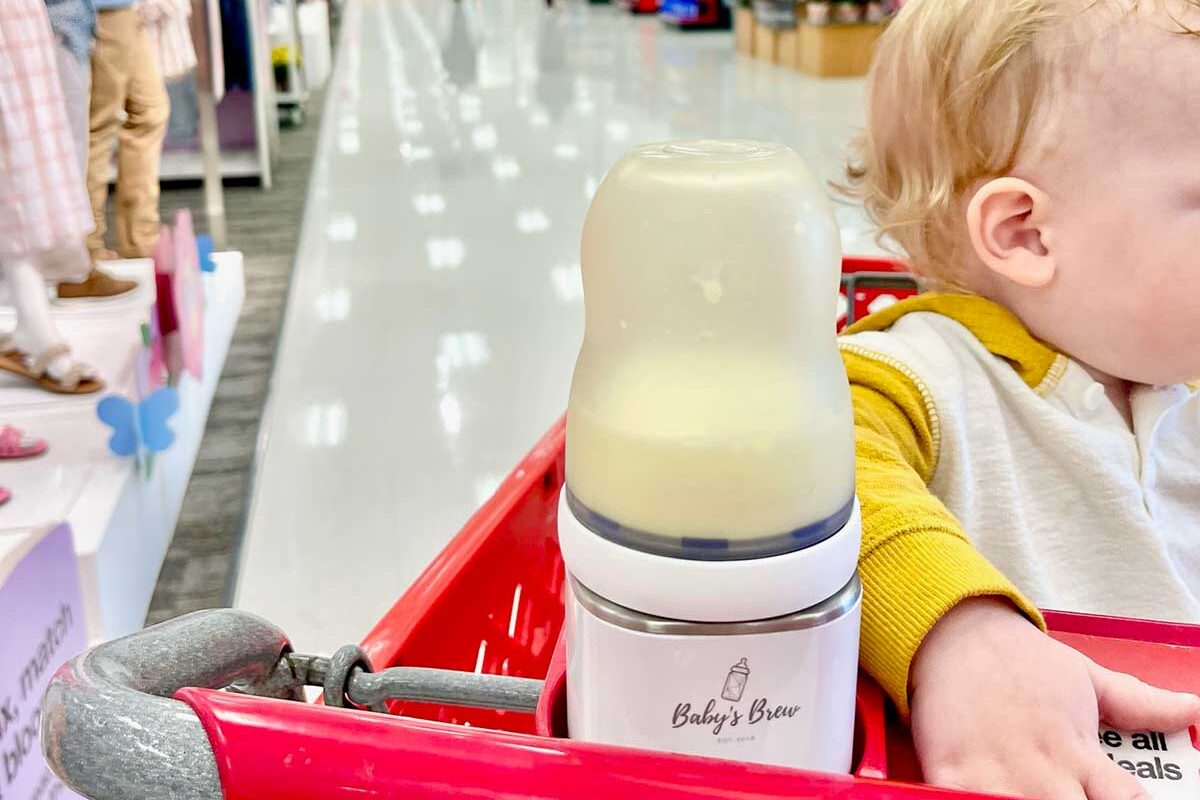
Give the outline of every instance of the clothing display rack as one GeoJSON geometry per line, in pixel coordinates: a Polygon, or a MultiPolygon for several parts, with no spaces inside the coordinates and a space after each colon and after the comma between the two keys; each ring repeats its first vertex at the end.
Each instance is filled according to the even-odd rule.
{"type": "Polygon", "coordinates": [[[164,182],[201,180],[214,170],[223,179],[250,179],[269,189],[272,184],[272,169],[279,147],[278,118],[267,31],[268,0],[193,0],[193,36],[202,66],[193,74],[171,84],[172,118],[162,158],[160,180],[164,182]],[[204,35],[197,35],[197,25],[205,19],[209,23],[204,35]],[[213,105],[212,113],[205,112],[207,89],[213,105]]]}

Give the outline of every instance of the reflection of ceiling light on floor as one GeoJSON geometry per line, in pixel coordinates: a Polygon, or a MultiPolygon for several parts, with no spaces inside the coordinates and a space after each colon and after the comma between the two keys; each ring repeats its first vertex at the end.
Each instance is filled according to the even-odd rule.
{"type": "Polygon", "coordinates": [[[455,333],[448,333],[438,339],[438,353],[436,361],[439,373],[449,374],[465,367],[478,367],[492,360],[492,348],[487,343],[487,337],[478,331],[459,331],[455,333]]]}
{"type": "Polygon", "coordinates": [[[555,146],[554,151],[555,157],[561,160],[576,160],[580,154],[580,149],[575,143],[561,143],[555,146]]]}
{"type": "Polygon", "coordinates": [[[590,116],[595,110],[595,103],[588,99],[584,98],[578,98],[575,102],[574,106],[576,111],[580,116],[585,117],[590,116]]]}
{"type": "Polygon", "coordinates": [[[411,162],[424,161],[430,159],[433,154],[433,147],[426,145],[415,145],[410,142],[403,142],[399,147],[400,154],[405,160],[411,162]]]}
{"type": "Polygon", "coordinates": [[[359,119],[356,113],[346,113],[338,118],[338,126],[339,130],[359,130],[359,119]]]}
{"type": "Polygon", "coordinates": [[[490,361],[492,355],[487,339],[480,331],[463,331],[444,335],[439,338],[439,354],[446,357],[452,367],[478,366],[490,361]]]}
{"type": "Polygon", "coordinates": [[[551,227],[551,222],[549,218],[541,208],[532,208],[530,209],[523,209],[518,212],[516,219],[516,226],[519,231],[523,233],[538,233],[543,232],[551,227]]]}
{"type": "Polygon", "coordinates": [[[318,319],[324,322],[331,322],[342,321],[348,318],[352,305],[350,292],[345,287],[318,294],[315,301],[316,315],[318,319]]]}
{"type": "Polygon", "coordinates": [[[426,242],[427,258],[430,268],[434,270],[455,269],[461,264],[465,257],[465,243],[457,237],[431,238],[426,242]]]}
{"type": "Polygon", "coordinates": [[[438,374],[439,391],[446,391],[449,386],[451,376],[456,372],[465,368],[481,366],[491,361],[492,353],[486,337],[478,331],[466,331],[443,335],[439,341],[439,348],[435,363],[438,374]]]}
{"type": "Polygon", "coordinates": [[[611,139],[617,142],[622,142],[628,140],[630,133],[630,126],[626,122],[615,120],[607,123],[605,127],[608,135],[611,139]]]}
{"type": "Polygon", "coordinates": [[[438,215],[444,212],[446,208],[446,202],[443,195],[435,193],[429,194],[418,194],[413,197],[414,208],[419,215],[424,216],[438,215]]]}
{"type": "Polygon", "coordinates": [[[356,130],[349,129],[340,131],[338,137],[338,144],[339,150],[342,154],[351,155],[357,154],[360,150],[361,146],[360,136],[356,130]]]}
{"type": "Polygon", "coordinates": [[[509,180],[517,178],[521,173],[521,169],[519,164],[514,158],[501,156],[493,160],[492,169],[494,177],[499,180],[509,180]]]}
{"type": "Polygon", "coordinates": [[[550,116],[543,110],[540,109],[533,112],[529,115],[529,121],[532,127],[544,127],[550,124],[550,116]]]}
{"type": "Polygon", "coordinates": [[[581,275],[581,269],[579,263],[568,266],[559,265],[551,269],[550,276],[556,294],[560,300],[570,303],[580,301],[583,296],[583,289],[581,275]]]}
{"type": "Polygon", "coordinates": [[[424,124],[419,120],[414,119],[405,121],[401,126],[401,129],[405,134],[415,136],[421,134],[424,129],[424,124]]]}
{"type": "Polygon", "coordinates": [[[480,99],[477,95],[469,94],[464,94],[459,97],[459,115],[461,120],[468,123],[473,123],[478,121],[482,116],[482,108],[480,99]]]}
{"type": "Polygon", "coordinates": [[[474,480],[474,493],[477,505],[481,505],[493,496],[503,481],[503,477],[493,474],[486,474],[474,480]]]}
{"type": "Polygon", "coordinates": [[[590,201],[594,196],[598,188],[598,183],[596,178],[592,176],[588,176],[585,181],[585,197],[590,201]]]}
{"type": "Polygon", "coordinates": [[[332,242],[344,242],[356,240],[357,235],[357,218],[351,214],[340,213],[332,215],[326,229],[327,238],[332,242]]]}
{"type": "Polygon", "coordinates": [[[485,89],[501,87],[511,87],[513,83],[513,72],[512,65],[501,54],[497,54],[493,49],[484,47],[481,51],[477,69],[478,85],[480,89],[485,89]]]}
{"type": "Polygon", "coordinates": [[[444,430],[448,435],[454,436],[462,432],[463,416],[461,403],[455,394],[446,394],[441,399],[439,406],[439,412],[441,416],[444,430]]]}
{"type": "Polygon", "coordinates": [[[481,151],[490,151],[496,148],[498,141],[498,135],[495,126],[490,124],[475,127],[472,132],[472,141],[475,148],[481,151]]]}
{"type": "Polygon", "coordinates": [[[347,418],[345,405],[341,401],[328,404],[314,404],[307,407],[305,415],[305,440],[310,447],[334,447],[343,442],[346,434],[347,418]]]}

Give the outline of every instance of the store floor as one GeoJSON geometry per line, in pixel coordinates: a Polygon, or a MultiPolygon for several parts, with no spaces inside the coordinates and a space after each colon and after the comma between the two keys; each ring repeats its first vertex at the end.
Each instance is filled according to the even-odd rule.
{"type": "MultiPolygon", "coordinates": [[[[147,618],[148,625],[194,610],[227,604],[230,575],[245,519],[255,447],[296,251],[322,106],[320,96],[311,97],[306,125],[281,131],[279,156],[274,168],[274,188],[267,192],[255,186],[226,186],[227,246],[244,254],[245,298],[232,344],[215,394],[204,435],[171,546],[165,558],[147,618]]],[[[199,231],[208,231],[203,194],[200,188],[168,188],[162,192],[161,209],[166,220],[178,209],[191,208],[199,231]]]]}
{"type": "MultiPolygon", "coordinates": [[[[824,178],[838,178],[845,143],[861,120],[862,81],[821,81],[735,55],[730,32],[682,33],[605,6],[568,1],[549,11],[542,0],[350,0],[313,167],[312,184],[264,426],[234,601],[281,624],[301,649],[325,651],[363,635],[565,408],[570,375],[583,327],[578,241],[587,204],[606,170],[628,147],[643,141],[682,137],[731,136],[780,140],[797,149],[824,178]]],[[[858,209],[840,211],[848,252],[875,252],[858,209]]]]}

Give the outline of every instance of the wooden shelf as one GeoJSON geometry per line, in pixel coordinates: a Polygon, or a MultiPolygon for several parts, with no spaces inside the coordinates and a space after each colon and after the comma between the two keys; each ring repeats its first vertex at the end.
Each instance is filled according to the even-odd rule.
{"type": "Polygon", "coordinates": [[[887,23],[812,25],[802,21],[795,28],[777,29],[757,24],[750,8],[738,7],[735,12],[735,36],[738,51],[783,66],[787,66],[817,77],[851,77],[865,75],[869,68],[877,41],[887,23]]]}
{"type": "Polygon", "coordinates": [[[885,28],[885,24],[857,24],[814,26],[803,22],[797,27],[798,49],[795,67],[806,74],[822,77],[842,77],[861,76],[867,73],[873,56],[876,42],[885,28]]]}

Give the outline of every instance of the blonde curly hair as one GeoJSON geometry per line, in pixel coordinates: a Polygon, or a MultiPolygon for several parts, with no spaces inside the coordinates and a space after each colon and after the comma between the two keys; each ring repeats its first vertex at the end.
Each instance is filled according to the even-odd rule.
{"type": "Polygon", "coordinates": [[[853,144],[844,192],[862,201],[882,240],[889,239],[898,245],[916,273],[946,288],[958,288],[966,236],[962,226],[969,191],[978,183],[1010,173],[1029,143],[1031,126],[1045,103],[1050,74],[1080,40],[1056,34],[1080,29],[1075,23],[1103,7],[1127,14],[1151,5],[1165,7],[1181,33],[1197,35],[1172,9],[1200,9],[1200,0],[1159,0],[1150,4],[1136,0],[909,0],[881,38],[868,80],[868,111],[865,131],[853,144]]]}

